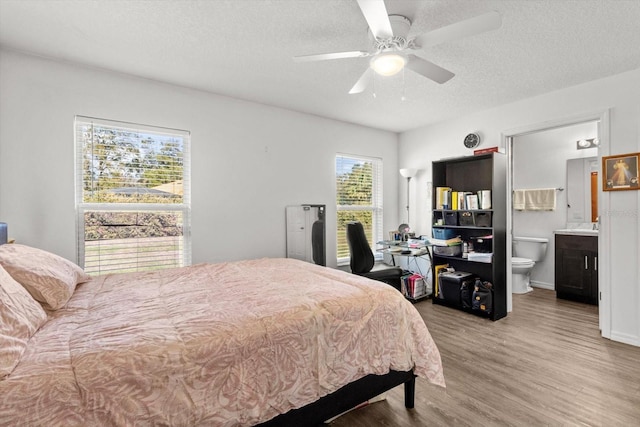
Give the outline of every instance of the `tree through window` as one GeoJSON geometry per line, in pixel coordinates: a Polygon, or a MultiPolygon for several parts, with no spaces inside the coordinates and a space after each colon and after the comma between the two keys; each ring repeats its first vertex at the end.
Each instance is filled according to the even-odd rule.
{"type": "Polygon", "coordinates": [[[337,257],[338,263],[348,262],[350,256],[348,244],[346,238],[346,224],[351,221],[358,221],[362,223],[369,243],[373,244],[382,238],[382,161],[378,159],[343,155],[336,155],[336,162],[337,244],[337,257]]]}
{"type": "Polygon", "coordinates": [[[78,235],[79,262],[89,274],[138,271],[181,266],[190,264],[189,232],[190,204],[188,171],[189,132],[77,116],[75,121],[77,162],[76,167],[76,197],[79,231],[78,235]]]}

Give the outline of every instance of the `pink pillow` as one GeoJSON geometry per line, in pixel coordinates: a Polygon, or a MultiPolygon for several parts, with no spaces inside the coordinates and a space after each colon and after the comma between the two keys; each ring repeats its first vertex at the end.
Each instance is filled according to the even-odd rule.
{"type": "Polygon", "coordinates": [[[18,244],[0,245],[0,263],[12,277],[28,291],[34,299],[42,303],[44,308],[55,310],[64,306],[72,296],[77,284],[89,281],[90,277],[77,265],[55,254],[35,248],[18,244]]]}
{"type": "Polygon", "coordinates": [[[16,282],[0,265],[0,378],[10,374],[18,363],[30,338],[46,320],[47,316],[43,309],[18,282],[16,282]]]}

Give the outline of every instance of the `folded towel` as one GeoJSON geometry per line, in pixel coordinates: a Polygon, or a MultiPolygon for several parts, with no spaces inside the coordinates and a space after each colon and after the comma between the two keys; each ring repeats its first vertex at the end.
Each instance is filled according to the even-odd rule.
{"type": "Polygon", "coordinates": [[[516,210],[524,210],[525,208],[525,190],[514,190],[513,195],[513,208],[516,210]]]}
{"type": "Polygon", "coordinates": [[[525,210],[548,210],[553,211],[556,207],[556,192],[555,188],[545,188],[543,189],[529,189],[525,190],[525,210]]]}

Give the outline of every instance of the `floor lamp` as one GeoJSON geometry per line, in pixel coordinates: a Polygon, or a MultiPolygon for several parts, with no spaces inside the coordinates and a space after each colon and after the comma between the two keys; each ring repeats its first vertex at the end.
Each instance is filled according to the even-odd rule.
{"type": "Polygon", "coordinates": [[[416,176],[418,169],[412,168],[404,168],[399,170],[400,174],[404,177],[407,178],[407,207],[406,205],[407,213],[407,224],[410,224],[409,219],[409,213],[410,205],[409,207],[410,187],[410,182],[411,178],[416,176]]]}

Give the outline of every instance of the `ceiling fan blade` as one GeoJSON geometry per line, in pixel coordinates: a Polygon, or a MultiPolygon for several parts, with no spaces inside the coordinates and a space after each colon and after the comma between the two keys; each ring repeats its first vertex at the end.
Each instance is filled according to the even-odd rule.
{"type": "Polygon", "coordinates": [[[407,55],[408,60],[406,67],[417,73],[434,81],[440,84],[443,84],[455,76],[455,74],[449,71],[415,55],[407,55]]]}
{"type": "Polygon", "coordinates": [[[393,37],[393,33],[386,8],[383,0],[356,0],[368,24],[372,34],[377,38],[382,39],[388,39],[393,37]]]}
{"type": "Polygon", "coordinates": [[[370,56],[370,53],[363,51],[350,51],[346,52],[338,52],[334,53],[318,54],[297,56],[292,59],[296,62],[308,62],[326,60],[336,59],[353,58],[370,56]]]}
{"type": "Polygon", "coordinates": [[[371,68],[367,68],[349,92],[349,94],[355,94],[363,92],[369,84],[373,72],[371,68]]]}
{"type": "Polygon", "coordinates": [[[488,31],[500,28],[502,22],[500,14],[494,11],[485,14],[449,25],[423,34],[415,38],[414,42],[418,46],[423,48],[461,39],[488,31]]]}

